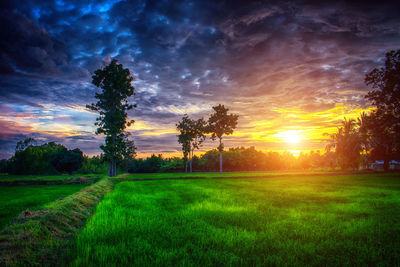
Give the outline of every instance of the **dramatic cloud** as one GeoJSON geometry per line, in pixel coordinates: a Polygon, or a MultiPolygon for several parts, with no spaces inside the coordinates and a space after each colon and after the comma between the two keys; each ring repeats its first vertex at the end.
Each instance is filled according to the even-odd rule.
{"type": "MultiPolygon", "coordinates": [[[[114,57],[134,72],[137,95],[132,99],[139,107],[128,114],[138,122],[129,129],[141,154],[155,153],[176,154],[181,150],[176,141],[175,124],[184,113],[194,117],[208,116],[212,105],[223,103],[240,116],[238,129],[234,135],[226,139],[226,146],[255,146],[260,149],[283,150],[321,149],[325,146],[323,132],[332,132],[344,116],[356,116],[360,111],[369,108],[363,97],[368,90],[364,83],[364,75],[375,67],[381,65],[385,52],[400,47],[400,2],[352,1],[153,1],[121,1],[117,0],[89,1],[43,1],[1,1],[0,23],[0,133],[0,157],[10,157],[17,141],[27,136],[35,136],[44,142],[57,141],[72,147],[79,146],[87,154],[97,154],[103,137],[94,135],[94,122],[96,115],[85,110],[85,104],[93,103],[96,89],[91,83],[91,74],[114,57]],[[295,146],[278,141],[279,132],[295,130],[302,134],[304,140],[295,146]]],[[[211,148],[216,145],[209,141],[203,149],[211,148]]]]}

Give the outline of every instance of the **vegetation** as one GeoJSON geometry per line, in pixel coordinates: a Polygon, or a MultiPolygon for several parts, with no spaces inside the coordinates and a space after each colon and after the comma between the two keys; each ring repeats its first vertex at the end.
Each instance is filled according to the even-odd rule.
{"type": "Polygon", "coordinates": [[[386,57],[385,66],[379,69],[376,68],[366,75],[365,82],[375,90],[370,91],[366,97],[369,100],[376,106],[376,110],[371,112],[367,119],[367,132],[369,135],[369,142],[371,150],[371,154],[372,158],[377,159],[384,160],[384,169],[388,169],[390,160],[395,158],[400,159],[400,50],[387,52],[386,57]]]}
{"type": "MultiPolygon", "coordinates": [[[[259,151],[252,147],[247,148],[241,147],[235,148],[230,148],[222,152],[224,158],[223,167],[226,171],[265,171],[288,170],[332,169],[336,168],[335,156],[333,152],[322,154],[318,151],[312,151],[308,153],[302,153],[296,158],[289,152],[280,153],[276,152],[265,152],[259,151]]],[[[133,159],[128,167],[128,172],[133,173],[175,172],[183,172],[185,168],[185,164],[183,159],[178,157],[168,158],[163,158],[162,155],[153,155],[145,159],[133,159]]],[[[192,163],[193,169],[197,171],[203,172],[207,171],[212,172],[219,170],[219,151],[215,150],[210,150],[199,156],[193,156],[192,163]]]]}
{"type": "Polygon", "coordinates": [[[83,158],[83,154],[81,150],[77,148],[72,150],[69,150],[61,144],[57,144],[53,142],[46,143],[42,145],[34,145],[31,138],[29,138],[22,141],[18,142],[14,156],[9,159],[6,163],[6,171],[11,174],[27,175],[28,174],[43,174],[70,173],[79,170],[82,166],[83,158]]]}
{"type": "Polygon", "coordinates": [[[96,212],[79,235],[76,244],[74,266],[223,266],[227,265],[242,266],[289,266],[310,265],[319,266],[330,265],[365,266],[372,265],[395,266],[400,260],[398,236],[400,236],[400,181],[395,174],[372,174],[352,176],[321,176],[285,177],[262,179],[153,181],[133,182],[121,182],[99,205],[96,212]]]}
{"type": "Polygon", "coordinates": [[[11,219],[21,213],[22,211],[27,210],[34,211],[43,207],[43,205],[54,200],[68,196],[82,189],[88,185],[80,184],[73,184],[71,185],[66,185],[22,186],[16,186],[0,187],[0,229],[10,222],[11,219]]]}
{"type": "Polygon", "coordinates": [[[359,165],[360,161],[360,153],[362,149],[361,144],[361,140],[358,132],[356,128],[356,121],[353,119],[346,120],[342,121],[342,127],[338,128],[338,132],[330,135],[331,141],[327,146],[327,150],[330,151],[331,148],[335,148],[336,158],[339,165],[342,169],[348,169],[350,168],[357,169],[359,165]]]}
{"type": "Polygon", "coordinates": [[[74,238],[87,219],[94,213],[94,208],[104,195],[111,191],[114,184],[107,179],[104,179],[99,182],[83,189],[77,193],[44,205],[42,209],[35,211],[28,211],[24,212],[11,224],[0,232],[0,266],[55,266],[64,263],[67,259],[66,250],[72,246],[74,238]]]}
{"type": "Polygon", "coordinates": [[[208,120],[208,131],[211,135],[212,140],[218,138],[219,142],[218,150],[219,152],[219,172],[222,173],[223,167],[222,160],[222,156],[223,146],[222,139],[223,135],[228,135],[232,134],[234,129],[236,128],[237,122],[239,116],[235,114],[228,114],[229,109],[225,108],[224,105],[219,104],[219,105],[213,107],[214,112],[208,120]]]}
{"type": "Polygon", "coordinates": [[[92,111],[99,112],[99,116],[96,120],[95,126],[98,126],[96,134],[106,134],[105,145],[100,146],[104,153],[104,157],[109,163],[109,169],[108,173],[110,177],[115,176],[117,172],[117,162],[134,155],[135,147],[133,141],[128,139],[128,135],[123,131],[135,121],[131,120],[127,121],[127,112],[137,105],[129,104],[127,99],[134,94],[135,89],[132,85],[133,78],[128,68],[124,69],[122,64],[118,64],[117,60],[112,60],[110,64],[102,69],[98,69],[92,77],[92,83],[103,91],[94,95],[98,100],[98,103],[85,106],[92,111]]]}
{"type": "Polygon", "coordinates": [[[194,171],[193,170],[192,165],[192,161],[194,154],[194,149],[199,149],[201,145],[205,139],[206,127],[206,123],[203,118],[196,120],[190,119],[186,113],[182,118],[182,119],[177,125],[177,129],[180,133],[178,136],[178,141],[182,146],[183,155],[184,155],[185,172],[187,172],[187,163],[189,159],[190,172],[194,171]]]}
{"type": "Polygon", "coordinates": [[[384,161],[383,167],[386,172],[389,168],[389,160],[400,160],[400,50],[388,52],[386,56],[385,66],[379,69],[376,68],[366,75],[365,81],[367,85],[371,85],[373,89],[365,97],[377,108],[369,113],[362,113],[358,119],[358,126],[353,119],[343,121],[343,126],[339,128],[337,133],[331,135],[331,142],[327,147],[328,150],[334,147],[338,163],[343,169],[352,168],[358,168],[360,161],[360,152],[363,152],[368,161],[380,160],[384,161]]]}

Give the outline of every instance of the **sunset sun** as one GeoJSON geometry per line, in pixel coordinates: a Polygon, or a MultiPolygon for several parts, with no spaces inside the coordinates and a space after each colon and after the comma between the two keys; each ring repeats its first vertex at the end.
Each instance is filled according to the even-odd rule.
{"type": "Polygon", "coordinates": [[[302,139],[302,135],[301,137],[300,131],[292,130],[287,131],[279,132],[279,133],[275,135],[279,140],[284,142],[289,143],[295,144],[300,142],[302,139]]]}

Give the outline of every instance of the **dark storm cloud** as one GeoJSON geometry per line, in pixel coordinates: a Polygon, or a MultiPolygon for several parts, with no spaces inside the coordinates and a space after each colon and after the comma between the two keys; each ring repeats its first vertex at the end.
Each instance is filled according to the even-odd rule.
{"type": "MultiPolygon", "coordinates": [[[[274,108],[295,108],[309,112],[323,111],[335,107],[335,102],[366,107],[363,95],[368,90],[363,81],[365,73],[380,64],[385,51],[399,48],[400,36],[399,1],[210,1],[121,1],[115,0],[93,1],[43,1],[5,1],[1,2],[0,32],[2,37],[0,43],[0,104],[16,104],[42,108],[51,102],[61,106],[81,106],[93,102],[96,89],[90,83],[93,71],[103,66],[112,58],[116,58],[134,72],[137,92],[134,100],[139,107],[129,113],[135,120],[172,128],[183,113],[190,113],[196,117],[207,116],[213,103],[225,103],[234,111],[240,113],[244,128],[254,119],[267,120],[275,117],[274,108]]],[[[175,136],[136,136],[138,142],[144,150],[157,143],[160,150],[169,151],[168,147],[176,147],[175,136]]]]}
{"type": "Polygon", "coordinates": [[[27,16],[14,9],[15,10],[2,10],[0,14],[0,35],[2,36],[0,44],[2,64],[7,70],[1,74],[8,74],[13,72],[22,73],[34,73],[57,74],[59,67],[67,64],[68,58],[63,43],[51,37],[45,29],[41,28],[35,23],[30,20],[27,16]]]}

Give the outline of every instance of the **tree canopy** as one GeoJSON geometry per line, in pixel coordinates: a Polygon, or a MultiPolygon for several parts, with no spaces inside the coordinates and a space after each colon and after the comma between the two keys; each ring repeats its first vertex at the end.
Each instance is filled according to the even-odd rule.
{"type": "Polygon", "coordinates": [[[187,168],[186,164],[189,159],[190,171],[192,173],[192,160],[194,153],[194,149],[199,149],[201,145],[205,140],[206,126],[206,121],[202,118],[196,120],[190,119],[186,113],[182,118],[183,119],[177,123],[177,129],[180,133],[178,136],[178,141],[182,146],[182,150],[184,155],[185,167],[185,172],[187,172],[187,168]]]}
{"type": "Polygon", "coordinates": [[[18,142],[15,153],[7,162],[7,172],[11,174],[46,174],[67,173],[71,173],[79,170],[82,166],[84,160],[82,151],[77,148],[69,151],[65,146],[51,142],[40,145],[37,145],[32,138],[28,138],[23,141],[18,142]]]}
{"type": "Polygon", "coordinates": [[[388,169],[390,159],[400,158],[400,50],[387,52],[384,67],[374,69],[366,75],[365,80],[366,84],[371,86],[374,89],[365,96],[372,104],[376,106],[376,110],[371,112],[367,119],[367,129],[370,145],[372,150],[371,153],[372,158],[380,160],[384,160],[384,168],[388,169]]]}
{"type": "Polygon", "coordinates": [[[342,122],[342,126],[338,128],[337,132],[330,135],[331,140],[327,147],[328,152],[334,147],[338,164],[343,169],[353,168],[354,169],[358,168],[360,160],[361,142],[356,126],[356,122],[353,118],[348,120],[345,118],[342,122]]]}
{"type": "MultiPolygon", "coordinates": [[[[96,104],[87,105],[87,108],[93,111],[100,112],[95,124],[98,127],[95,134],[102,134],[106,135],[105,142],[101,147],[105,154],[105,158],[109,163],[109,176],[116,176],[116,163],[121,160],[126,156],[126,152],[128,136],[125,132],[126,127],[132,124],[134,120],[127,120],[127,111],[136,106],[129,103],[128,98],[134,94],[135,88],[131,85],[134,79],[129,69],[124,68],[122,64],[118,64],[117,60],[112,60],[110,64],[102,69],[97,69],[92,77],[92,83],[97,87],[101,89],[101,93],[96,93],[95,96],[98,100],[96,104]]],[[[132,149],[134,146],[130,146],[132,149]]]]}
{"type": "Polygon", "coordinates": [[[229,135],[233,133],[233,131],[236,127],[239,115],[235,114],[228,114],[229,109],[223,105],[219,104],[220,105],[212,107],[214,111],[211,115],[208,120],[208,131],[211,135],[212,140],[219,139],[219,144],[218,148],[220,160],[220,173],[222,173],[222,156],[223,146],[222,139],[223,135],[229,135]]]}

